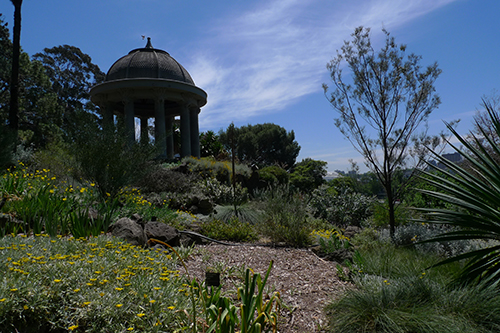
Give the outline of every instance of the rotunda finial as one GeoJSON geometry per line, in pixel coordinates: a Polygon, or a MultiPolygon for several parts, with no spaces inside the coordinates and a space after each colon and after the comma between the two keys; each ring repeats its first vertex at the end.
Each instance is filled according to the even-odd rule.
{"type": "Polygon", "coordinates": [[[153,49],[152,43],[151,42],[151,38],[149,37],[147,37],[147,45],[144,47],[147,48],[153,49]]]}

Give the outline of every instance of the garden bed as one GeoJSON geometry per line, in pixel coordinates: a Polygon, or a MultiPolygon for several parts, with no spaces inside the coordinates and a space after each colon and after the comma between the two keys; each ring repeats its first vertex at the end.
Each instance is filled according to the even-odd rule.
{"type": "Polygon", "coordinates": [[[216,244],[198,245],[194,252],[185,263],[192,278],[196,276],[199,281],[203,281],[205,277],[205,270],[210,269],[221,273],[221,283],[225,291],[236,290],[238,285],[243,283],[243,274],[246,268],[250,268],[256,273],[265,274],[271,260],[274,262],[265,290],[269,294],[278,290],[284,305],[280,313],[279,324],[279,332],[294,333],[325,332],[327,321],[324,309],[331,299],[340,295],[350,284],[340,280],[336,273],[336,263],[319,258],[311,251],[306,249],[278,248],[251,245],[245,246],[228,246],[216,244]]]}

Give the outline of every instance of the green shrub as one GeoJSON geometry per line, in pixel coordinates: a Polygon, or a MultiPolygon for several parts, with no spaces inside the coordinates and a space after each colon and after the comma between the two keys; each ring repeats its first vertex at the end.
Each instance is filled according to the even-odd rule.
{"type": "Polygon", "coordinates": [[[260,233],[264,236],[269,238],[272,242],[277,243],[283,242],[288,245],[296,247],[303,247],[311,244],[311,233],[313,229],[311,219],[308,215],[306,198],[302,195],[296,192],[292,191],[287,187],[277,187],[266,192],[262,197],[264,199],[263,206],[263,215],[257,226],[260,233]]]}
{"type": "Polygon", "coordinates": [[[185,193],[191,190],[197,178],[195,174],[188,174],[182,173],[171,168],[166,168],[162,166],[156,166],[139,181],[138,185],[144,193],[152,192],[159,193],[166,192],[185,193]]]}
{"type": "Polygon", "coordinates": [[[128,137],[121,132],[101,131],[84,132],[79,136],[72,149],[76,161],[75,178],[84,180],[95,183],[98,190],[103,198],[110,196],[114,198],[122,188],[133,184],[142,178],[148,171],[152,165],[150,162],[155,156],[155,150],[153,146],[149,145],[128,142],[128,137]]]}
{"type": "Polygon", "coordinates": [[[278,166],[267,166],[259,170],[258,169],[259,178],[266,185],[261,187],[266,188],[270,186],[283,185],[287,184],[290,176],[288,172],[282,168],[278,166]]]}
{"type": "Polygon", "coordinates": [[[185,286],[186,281],[177,269],[178,262],[165,251],[148,251],[105,236],[96,237],[89,240],[77,240],[73,238],[52,238],[39,236],[34,238],[24,237],[5,237],[0,240],[0,274],[4,277],[0,285],[0,325],[2,332],[13,332],[17,331],[29,333],[40,332],[127,332],[131,327],[134,331],[147,332],[159,332],[180,330],[190,324],[184,312],[188,307],[188,299],[185,286]]]}
{"type": "MultiPolygon", "coordinates": [[[[231,184],[232,170],[232,165],[230,161],[216,161],[210,158],[203,158],[185,157],[181,162],[187,167],[187,171],[198,175],[204,178],[216,178],[220,183],[231,184]]],[[[235,174],[247,179],[251,176],[251,171],[248,166],[241,164],[235,164],[235,174]]]]}
{"type": "Polygon", "coordinates": [[[216,219],[206,222],[202,224],[202,233],[208,237],[219,240],[233,241],[238,242],[243,242],[256,240],[258,238],[253,226],[248,223],[240,221],[237,217],[232,217],[228,222],[224,222],[220,220],[216,219]]]}
{"type": "Polygon", "coordinates": [[[311,199],[309,204],[311,208],[313,215],[318,218],[324,219],[335,225],[345,227],[351,225],[360,226],[361,222],[372,215],[372,209],[373,205],[376,201],[376,197],[370,197],[354,192],[346,187],[338,192],[327,186],[322,186],[313,191],[311,199]]]}
{"type": "Polygon", "coordinates": [[[201,180],[196,183],[198,189],[205,195],[214,203],[221,205],[230,204],[234,203],[239,204],[243,203],[247,201],[249,197],[247,188],[245,188],[239,183],[237,183],[234,189],[233,186],[226,183],[222,183],[214,178],[207,178],[201,180]]]}
{"type": "MultiPolygon", "coordinates": [[[[387,202],[379,203],[381,202],[375,202],[373,206],[373,213],[372,218],[367,221],[370,226],[377,227],[384,227],[389,225],[389,212],[387,202]]],[[[395,223],[396,227],[400,226],[405,224],[413,219],[415,215],[413,215],[411,210],[406,207],[402,204],[399,204],[395,210],[395,223]]]]}

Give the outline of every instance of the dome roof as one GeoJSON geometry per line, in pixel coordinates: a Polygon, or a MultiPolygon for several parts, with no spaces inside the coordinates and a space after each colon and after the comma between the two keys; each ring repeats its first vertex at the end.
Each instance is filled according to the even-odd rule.
{"type": "Polygon", "coordinates": [[[165,51],[153,48],[149,36],[146,47],[132,50],[126,55],[119,59],[112,65],[107,74],[105,81],[112,81],[125,79],[148,78],[162,79],[183,82],[188,84],[195,85],[193,80],[187,70],[165,51]]]}

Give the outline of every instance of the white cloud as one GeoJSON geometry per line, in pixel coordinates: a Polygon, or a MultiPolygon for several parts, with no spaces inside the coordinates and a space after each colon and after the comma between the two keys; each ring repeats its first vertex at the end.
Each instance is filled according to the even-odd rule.
{"type": "Polygon", "coordinates": [[[406,23],[415,18],[437,9],[455,0],[409,0],[405,1],[377,0],[350,1],[347,5],[338,1],[304,0],[274,0],[259,2],[257,6],[251,8],[237,16],[219,18],[212,23],[213,28],[208,30],[201,41],[196,41],[199,52],[194,54],[188,67],[191,73],[195,73],[194,77],[196,84],[208,92],[209,96],[208,102],[200,116],[205,127],[226,126],[230,121],[243,121],[264,113],[277,112],[284,109],[304,96],[321,90],[321,83],[327,80],[325,65],[335,54],[344,39],[348,39],[354,28],[360,25],[373,27],[372,36],[380,35],[380,28],[384,26],[389,29],[406,23]]]}

